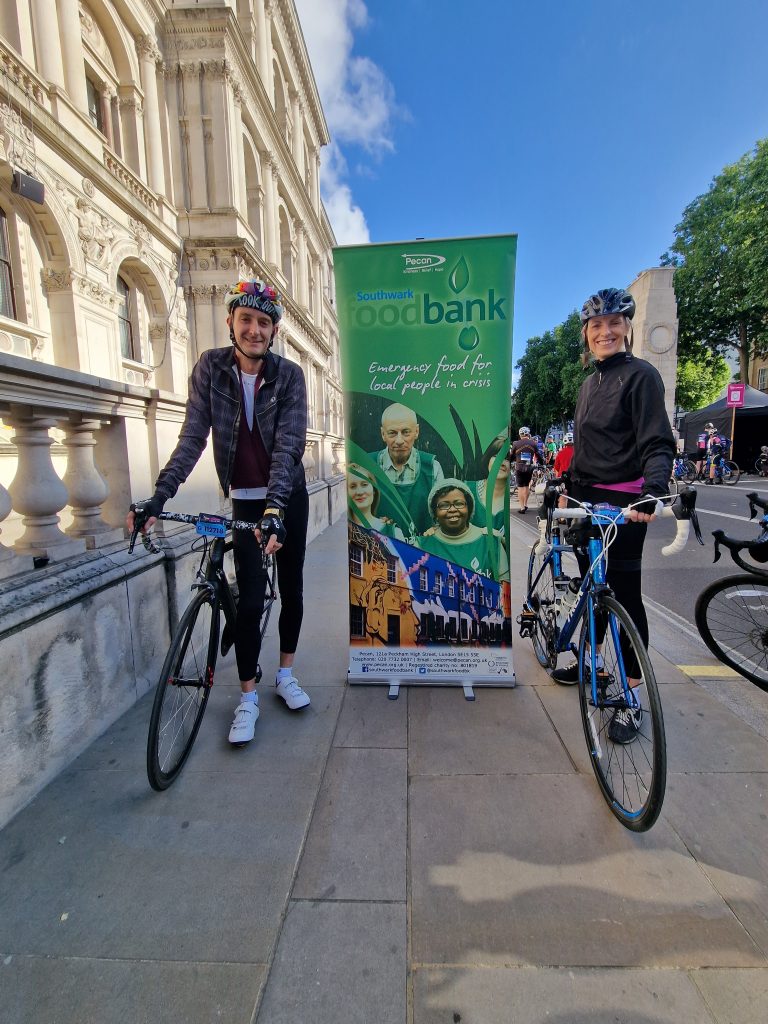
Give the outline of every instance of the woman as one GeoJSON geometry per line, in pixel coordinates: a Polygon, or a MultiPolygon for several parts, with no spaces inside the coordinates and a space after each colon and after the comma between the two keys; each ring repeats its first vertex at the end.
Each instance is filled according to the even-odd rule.
{"type": "Polygon", "coordinates": [[[506,536],[506,511],[508,507],[511,464],[509,453],[509,437],[505,434],[496,437],[486,450],[482,457],[482,465],[487,473],[487,479],[466,482],[474,498],[474,509],[471,519],[472,523],[482,528],[487,526],[486,504],[489,486],[492,486],[492,511],[493,515],[492,526],[502,536],[506,536]],[[490,474],[498,453],[503,447],[507,449],[507,454],[500,464],[495,479],[491,481],[490,474]]]}
{"type": "MultiPolygon", "coordinates": [[[[605,502],[622,507],[649,498],[642,510],[631,513],[631,521],[619,527],[617,537],[608,554],[607,582],[637,627],[644,644],[649,642],[648,624],[641,594],[641,559],[648,521],[652,521],[657,499],[668,495],[668,482],[675,453],[675,444],[664,401],[664,387],[659,373],[652,365],[632,355],[632,320],[636,305],[630,293],[610,287],[589,297],[581,310],[584,366],[594,359],[596,371],[585,380],[579,392],[574,423],[575,448],[569,471],[568,495],[578,501],[605,502]]],[[[631,743],[640,728],[640,716],[627,709],[616,712],[608,733],[613,742],[631,743]]],[[[577,663],[553,672],[553,678],[560,683],[575,683],[579,676],[577,663]]],[[[640,684],[637,667],[627,666],[631,686],[640,684]]],[[[582,575],[588,569],[588,560],[582,551],[578,559],[582,575]]]]}
{"type": "Polygon", "coordinates": [[[405,540],[402,531],[388,520],[377,517],[376,513],[380,502],[380,494],[374,475],[358,464],[350,463],[347,469],[347,488],[350,519],[364,528],[374,530],[383,535],[394,539],[405,540]]]}
{"type": "Polygon", "coordinates": [[[429,495],[428,506],[434,522],[434,532],[418,538],[415,544],[423,550],[497,580],[508,578],[508,562],[501,535],[496,531],[489,537],[486,529],[473,524],[471,520],[475,509],[475,500],[467,484],[454,478],[446,478],[433,488],[429,495]]]}

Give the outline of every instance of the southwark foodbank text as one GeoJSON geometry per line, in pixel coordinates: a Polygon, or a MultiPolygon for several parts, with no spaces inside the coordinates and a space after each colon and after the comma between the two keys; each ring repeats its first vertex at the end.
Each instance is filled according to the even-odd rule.
{"type": "Polygon", "coordinates": [[[398,292],[377,291],[373,292],[358,291],[356,297],[357,305],[351,308],[355,324],[360,327],[393,326],[400,323],[407,325],[420,324],[427,325],[465,323],[476,321],[506,320],[506,314],[503,307],[508,300],[504,297],[496,298],[495,290],[490,288],[486,298],[469,298],[462,300],[439,301],[430,297],[428,292],[420,296],[409,289],[398,292]],[[411,299],[415,301],[396,304],[393,300],[411,299]]]}

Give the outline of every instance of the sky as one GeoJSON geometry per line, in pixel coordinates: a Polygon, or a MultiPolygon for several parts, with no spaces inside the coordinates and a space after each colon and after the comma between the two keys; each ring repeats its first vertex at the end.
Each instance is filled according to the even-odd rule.
{"type": "Polygon", "coordinates": [[[641,270],[658,265],[687,204],[707,190],[714,176],[768,135],[768,3],[761,0],[479,0],[295,0],[332,139],[322,153],[321,186],[326,208],[339,244],[518,233],[513,359],[521,358],[527,338],[557,326],[597,288],[628,285],[641,270]]]}

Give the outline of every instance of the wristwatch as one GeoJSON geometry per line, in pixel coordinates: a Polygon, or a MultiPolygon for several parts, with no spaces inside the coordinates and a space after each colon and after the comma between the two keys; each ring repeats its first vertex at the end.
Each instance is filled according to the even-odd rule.
{"type": "Polygon", "coordinates": [[[274,515],[282,521],[284,517],[283,510],[275,507],[269,507],[264,509],[264,516],[274,515]]]}

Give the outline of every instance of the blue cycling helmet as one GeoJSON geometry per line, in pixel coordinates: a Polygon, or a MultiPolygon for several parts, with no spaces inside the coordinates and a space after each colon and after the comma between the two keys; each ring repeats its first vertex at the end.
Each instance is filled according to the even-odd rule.
{"type": "Polygon", "coordinates": [[[635,302],[631,294],[622,289],[608,288],[599,291],[589,297],[584,303],[580,315],[580,320],[583,325],[593,318],[599,316],[618,314],[622,315],[631,320],[634,315],[636,307],[635,302]]]}

